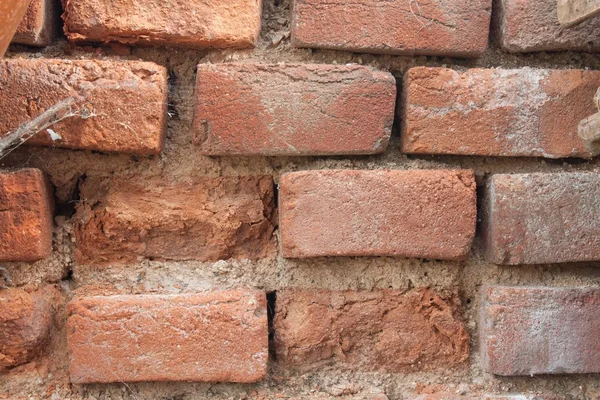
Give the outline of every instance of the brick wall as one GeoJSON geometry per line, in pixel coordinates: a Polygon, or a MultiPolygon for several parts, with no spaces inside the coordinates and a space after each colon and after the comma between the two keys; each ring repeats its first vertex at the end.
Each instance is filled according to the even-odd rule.
{"type": "Polygon", "coordinates": [[[568,30],[557,25],[554,0],[397,1],[347,0],[112,0],[34,0],[0,68],[0,136],[69,96],[78,101],[73,113],[0,160],[0,399],[198,399],[541,400],[600,399],[600,162],[577,136],[577,122],[597,111],[592,99],[600,81],[600,17],[568,30]]]}

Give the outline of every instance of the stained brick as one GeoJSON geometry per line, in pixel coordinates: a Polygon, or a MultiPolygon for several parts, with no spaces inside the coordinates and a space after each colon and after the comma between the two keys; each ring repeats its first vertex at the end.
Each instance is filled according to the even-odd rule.
{"type": "Polygon", "coordinates": [[[483,367],[489,372],[499,375],[523,375],[546,374],[590,373],[600,372],[600,302],[600,291],[596,289],[571,288],[527,287],[510,287],[495,286],[484,288],[482,294],[480,331],[483,367]]]}
{"type": "Polygon", "coordinates": [[[521,264],[555,263],[600,260],[600,173],[535,173],[533,174],[495,175],[490,178],[486,189],[483,233],[485,237],[486,251],[488,259],[495,263],[512,265],[521,264]]]}
{"type": "Polygon", "coordinates": [[[41,47],[49,45],[59,28],[59,18],[60,8],[56,0],[32,0],[27,11],[12,40],[12,43],[22,44],[41,47]]]}
{"type": "Polygon", "coordinates": [[[72,383],[162,381],[253,382],[265,378],[268,353],[268,326],[265,294],[257,291],[234,291],[179,295],[122,295],[76,299],[68,305],[68,330],[69,368],[72,383]]]}
{"type": "Polygon", "coordinates": [[[48,132],[42,132],[28,141],[32,144],[112,152],[144,154],[158,154],[163,146],[166,127],[167,97],[167,82],[166,69],[153,63],[132,61],[124,62],[87,60],[15,59],[0,62],[0,132],[9,132],[57,103],[70,97],[84,97],[78,107],[87,118],[73,117],[56,124],[51,128],[63,138],[53,141],[48,132]]]}
{"type": "Polygon", "coordinates": [[[212,261],[231,258],[247,258],[254,259],[269,256],[274,250],[273,236],[275,207],[272,177],[267,176],[253,177],[200,177],[181,182],[155,178],[143,179],[116,177],[111,179],[89,178],[81,187],[81,197],[86,200],[78,205],[76,217],[77,257],[80,262],[94,265],[112,263],[121,264],[145,258],[212,261]]]}
{"type": "Polygon", "coordinates": [[[144,43],[156,45],[169,45],[196,48],[247,48],[255,45],[260,31],[262,0],[138,0],[134,2],[127,0],[115,0],[108,2],[100,0],[63,0],[64,10],[65,32],[69,40],[79,42],[105,42],[114,41],[124,43],[144,43]]]}
{"type": "Polygon", "coordinates": [[[337,49],[373,53],[457,56],[472,57],[480,55],[487,48],[491,11],[491,0],[458,0],[444,1],[436,0],[420,3],[395,0],[387,1],[361,0],[349,2],[344,0],[294,0],[292,22],[292,44],[299,47],[308,47],[337,49]]]}
{"type": "Polygon", "coordinates": [[[283,365],[305,369],[318,368],[327,365],[356,370],[396,372],[420,371],[456,367],[465,361],[469,354],[469,335],[459,316],[460,301],[455,294],[439,294],[429,289],[422,289],[405,292],[389,290],[369,292],[363,291],[338,291],[288,289],[277,292],[277,298],[274,325],[277,362],[283,365]]]}
{"type": "Polygon", "coordinates": [[[374,171],[324,170],[290,173],[282,176],[280,184],[280,224],[282,253],[284,257],[297,258],[324,256],[367,256],[382,255],[455,260],[463,258],[469,253],[475,232],[476,208],[475,182],[473,171],[425,171],[421,170],[405,171],[374,171]]]}
{"type": "Polygon", "coordinates": [[[195,119],[195,140],[204,153],[211,155],[310,155],[369,154],[383,152],[388,144],[392,128],[396,95],[396,82],[391,74],[360,66],[227,64],[213,65],[204,64],[198,67],[197,96],[195,119]]]}
{"type": "Polygon", "coordinates": [[[36,261],[50,256],[52,249],[53,211],[53,201],[52,190],[43,173],[35,169],[25,169],[13,172],[0,172],[0,261],[36,261]]]}
{"type": "Polygon", "coordinates": [[[600,81],[600,71],[523,69],[513,70],[489,69],[471,69],[461,72],[445,68],[416,67],[408,71],[405,84],[406,90],[404,113],[402,120],[402,148],[405,153],[501,156],[531,156],[552,158],[571,157],[581,157],[588,158],[592,156],[576,133],[579,121],[596,112],[592,99],[600,81]]]}

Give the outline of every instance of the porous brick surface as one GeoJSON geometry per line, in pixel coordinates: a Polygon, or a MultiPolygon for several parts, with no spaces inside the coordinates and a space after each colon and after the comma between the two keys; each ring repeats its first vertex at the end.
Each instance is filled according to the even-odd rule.
{"type": "Polygon", "coordinates": [[[531,156],[552,158],[579,157],[588,158],[592,156],[577,134],[579,121],[596,112],[592,99],[600,83],[600,71],[564,70],[549,70],[525,68],[512,70],[492,69],[470,69],[462,72],[444,68],[417,67],[409,70],[405,80],[404,114],[401,118],[402,128],[402,149],[405,153],[504,156],[531,156]]]}
{"type": "Polygon", "coordinates": [[[55,0],[32,0],[26,13],[24,18],[21,22],[12,40],[12,43],[36,46],[48,46],[56,34],[59,30],[59,3],[55,0]]]}
{"type": "Polygon", "coordinates": [[[396,81],[391,74],[356,65],[350,66],[316,65],[203,64],[198,66],[195,118],[195,140],[204,153],[211,155],[321,155],[382,153],[386,148],[391,134],[396,97],[396,81]]]}

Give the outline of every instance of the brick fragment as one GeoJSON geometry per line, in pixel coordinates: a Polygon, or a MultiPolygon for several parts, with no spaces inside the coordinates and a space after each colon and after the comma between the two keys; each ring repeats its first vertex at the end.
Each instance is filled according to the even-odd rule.
{"type": "Polygon", "coordinates": [[[486,188],[483,231],[487,258],[494,263],[507,265],[576,262],[581,261],[600,261],[600,173],[535,173],[533,174],[495,175],[490,178],[486,188]]]}
{"type": "Polygon", "coordinates": [[[13,172],[0,172],[0,261],[19,261],[31,262],[49,257],[52,251],[53,211],[53,197],[50,185],[41,171],[36,169],[26,169],[13,172]]]}
{"type": "Polygon", "coordinates": [[[84,97],[79,108],[84,110],[83,118],[77,117],[69,118],[51,127],[63,139],[53,140],[48,132],[43,132],[28,140],[31,144],[113,152],[144,154],[157,154],[162,150],[166,129],[167,95],[167,80],[166,69],[153,63],[132,61],[124,62],[87,60],[16,59],[0,61],[0,133],[14,131],[21,124],[40,114],[57,103],[70,97],[84,97]]]}
{"type": "Polygon", "coordinates": [[[0,290],[0,370],[24,364],[31,361],[42,352],[49,339],[49,334],[55,312],[53,304],[57,300],[58,291],[52,287],[47,287],[31,293],[21,289],[8,289],[0,290]]]}
{"type": "Polygon", "coordinates": [[[184,182],[171,182],[157,178],[146,179],[118,177],[110,179],[90,178],[80,187],[82,200],[77,209],[76,220],[77,256],[79,262],[89,264],[121,264],[147,258],[166,260],[189,260],[212,261],[231,258],[244,259],[255,259],[269,256],[274,250],[273,234],[275,223],[274,191],[272,177],[268,176],[248,177],[200,177],[184,182]]]}
{"type": "Polygon", "coordinates": [[[286,289],[277,293],[277,298],[274,325],[277,362],[283,365],[308,369],[329,365],[356,370],[393,372],[426,371],[442,368],[446,369],[461,365],[469,356],[469,336],[459,314],[460,300],[456,294],[440,294],[426,288],[407,292],[388,290],[370,292],[362,291],[339,291],[286,289]]]}
{"type": "Polygon", "coordinates": [[[592,99],[600,81],[600,71],[523,69],[513,70],[489,69],[470,69],[464,72],[460,72],[445,68],[416,67],[407,72],[405,85],[406,91],[402,132],[402,148],[405,153],[501,156],[529,156],[553,158],[576,157],[589,158],[593,155],[578,136],[578,122],[596,112],[592,99]]]}
{"type": "Polygon", "coordinates": [[[198,67],[195,119],[195,141],[206,155],[311,155],[370,154],[383,152],[388,144],[393,123],[396,94],[396,82],[391,74],[360,66],[309,65],[203,64],[198,67]]]}
{"type": "Polygon", "coordinates": [[[56,34],[59,26],[59,13],[60,8],[56,0],[32,0],[26,13],[24,18],[21,22],[12,40],[12,43],[43,47],[49,45],[56,34]]]}
{"type": "Polygon", "coordinates": [[[497,27],[499,45],[505,50],[515,53],[546,51],[600,51],[600,39],[596,33],[600,28],[600,18],[593,18],[573,27],[562,27],[558,20],[556,0],[499,0],[497,9],[494,13],[494,23],[497,27]]]}
{"type": "Polygon", "coordinates": [[[259,381],[265,377],[268,354],[268,326],[265,294],[257,291],[232,290],[234,291],[178,295],[122,295],[76,299],[68,305],[68,333],[69,367],[71,383],[164,381],[247,382],[259,381]]]}
{"type": "Polygon", "coordinates": [[[491,11],[491,0],[461,0],[420,2],[420,4],[397,0],[386,1],[362,0],[349,2],[344,0],[294,0],[292,19],[292,45],[299,47],[311,47],[346,50],[360,52],[411,55],[425,55],[475,57],[483,53],[487,49],[491,11]]]}
{"type": "Polygon", "coordinates": [[[115,0],[108,2],[100,0],[63,0],[65,27],[65,33],[69,40],[77,42],[117,42],[129,44],[139,43],[188,47],[193,48],[244,48],[253,47],[257,41],[261,25],[262,0],[135,0],[115,0]]]}
{"type": "Polygon", "coordinates": [[[483,288],[482,294],[480,318],[480,331],[483,367],[493,374],[509,376],[516,375],[586,373],[595,373],[600,372],[600,295],[599,289],[534,287],[511,287],[493,286],[483,288]]]}
{"type": "Polygon", "coordinates": [[[374,171],[325,170],[290,173],[282,176],[280,184],[280,224],[282,253],[284,257],[299,258],[326,256],[372,256],[381,255],[455,260],[463,258],[469,253],[475,233],[476,213],[476,200],[474,175],[472,171],[425,171],[421,170],[405,171],[374,171]]]}

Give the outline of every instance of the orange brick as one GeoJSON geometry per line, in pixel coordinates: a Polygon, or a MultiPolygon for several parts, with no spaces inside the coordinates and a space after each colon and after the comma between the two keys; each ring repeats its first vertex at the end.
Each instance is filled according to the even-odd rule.
{"type": "Polygon", "coordinates": [[[60,8],[56,0],[32,0],[27,11],[12,40],[12,43],[43,47],[49,45],[59,29],[59,20],[60,8]]]}
{"type": "Polygon", "coordinates": [[[52,190],[43,173],[35,169],[27,169],[14,172],[0,172],[0,261],[25,261],[30,262],[39,260],[50,256],[52,249],[53,221],[53,199],[52,190]]]}
{"type": "Polygon", "coordinates": [[[391,74],[360,66],[224,64],[217,65],[203,64],[198,67],[197,95],[195,118],[195,140],[206,155],[312,155],[367,154],[383,152],[388,144],[392,128],[396,95],[396,82],[391,74]]]}
{"type": "Polygon", "coordinates": [[[244,48],[253,47],[257,40],[261,25],[262,0],[138,0],[134,2],[127,0],[113,0],[109,2],[102,0],[63,0],[64,8],[65,32],[69,40],[80,42],[103,42],[140,43],[179,46],[195,48],[244,48]]]}
{"type": "Polygon", "coordinates": [[[69,304],[68,332],[69,368],[72,383],[162,381],[249,382],[259,381],[265,377],[268,354],[268,326],[265,294],[259,291],[233,291],[178,295],[123,295],[77,299],[69,304]]]}
{"type": "Polygon", "coordinates": [[[513,70],[491,69],[471,69],[461,72],[445,68],[416,67],[410,70],[406,75],[404,114],[402,118],[402,148],[405,153],[426,154],[449,154],[495,156],[531,156],[553,158],[576,157],[590,158],[591,154],[577,135],[578,122],[596,112],[592,99],[600,83],[600,71],[523,69],[513,70]]]}
{"type": "Polygon", "coordinates": [[[51,128],[63,138],[53,141],[48,132],[42,132],[27,142],[32,144],[92,150],[141,154],[146,155],[159,153],[163,146],[166,128],[167,98],[167,78],[166,69],[153,63],[132,61],[124,62],[88,60],[16,59],[0,61],[0,112],[0,132],[11,132],[21,124],[40,114],[57,103],[70,97],[85,97],[79,106],[92,114],[89,118],[72,117],[57,124],[51,128]]]}

